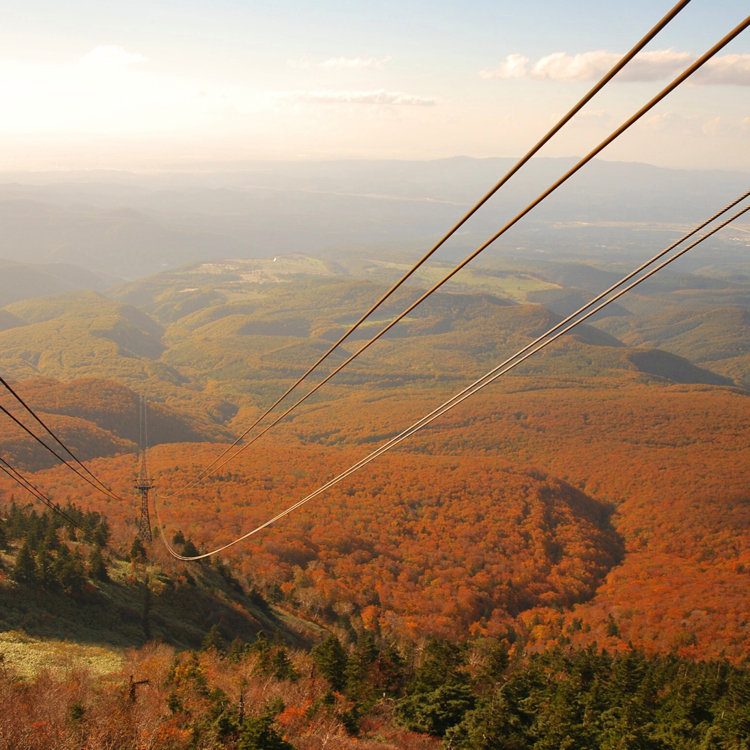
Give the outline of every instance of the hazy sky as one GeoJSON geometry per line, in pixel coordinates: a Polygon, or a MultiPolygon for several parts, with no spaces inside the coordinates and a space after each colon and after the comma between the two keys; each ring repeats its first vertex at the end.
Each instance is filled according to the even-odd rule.
{"type": "MultiPolygon", "coordinates": [[[[421,159],[459,155],[482,157],[519,155],[580,97],[617,54],[625,51],[673,5],[672,0],[514,0],[381,0],[367,3],[333,0],[67,0],[28,0],[5,4],[0,19],[0,169],[114,168],[147,169],[242,159],[398,158],[421,159]]],[[[750,31],[725,48],[709,71],[671,96],[602,157],[680,167],[750,169],[750,31]]],[[[641,59],[589,105],[580,120],[545,149],[547,156],[582,155],[748,14],[747,0],[693,0],[641,59]]]]}

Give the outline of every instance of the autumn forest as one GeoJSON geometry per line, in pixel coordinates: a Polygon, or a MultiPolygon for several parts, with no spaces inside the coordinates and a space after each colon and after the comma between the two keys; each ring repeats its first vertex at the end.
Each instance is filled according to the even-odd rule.
{"type": "MultiPolygon", "coordinates": [[[[352,260],[291,255],[259,260],[197,262],[108,288],[37,294],[32,266],[5,268],[26,291],[0,309],[0,376],[118,498],[94,490],[12,420],[44,433],[7,389],[2,397],[1,454],[64,514],[55,514],[6,475],[0,475],[0,688],[5,708],[0,728],[1,748],[432,748],[746,748],[750,732],[749,614],[750,566],[750,348],[747,276],[719,274],[714,266],[680,271],[629,296],[340,483],[251,538],[197,563],[172,559],[164,543],[188,558],[223,546],[276,515],[355,463],[555,323],[611,273],[603,262],[496,260],[434,295],[287,417],[224,463],[223,452],[377,299],[401,268],[393,259],[352,260]],[[138,534],[139,445],[145,442],[150,481],[152,542],[138,534]],[[147,401],[147,429],[139,418],[140,396],[147,401]]],[[[300,388],[299,397],[425,289],[427,278],[405,285],[300,388]]]]}

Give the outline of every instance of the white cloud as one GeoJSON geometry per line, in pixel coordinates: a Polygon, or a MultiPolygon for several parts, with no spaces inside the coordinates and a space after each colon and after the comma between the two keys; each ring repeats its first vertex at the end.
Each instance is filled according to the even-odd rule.
{"type": "Polygon", "coordinates": [[[725,128],[722,118],[717,116],[703,123],[700,130],[706,135],[716,136],[721,135],[725,128]]]}
{"type": "MultiPolygon", "coordinates": [[[[580,81],[594,81],[602,77],[620,59],[621,55],[603,50],[597,50],[574,55],[563,53],[555,53],[541,58],[530,70],[530,77],[557,80],[580,81]]],[[[670,49],[641,53],[623,69],[619,77],[621,81],[653,81],[673,75],[688,65],[691,58],[690,53],[678,52],[670,49]]]]}
{"type": "MultiPolygon", "coordinates": [[[[560,51],[546,55],[530,66],[528,58],[518,54],[511,54],[494,70],[479,72],[481,78],[515,79],[524,77],[560,81],[595,81],[602,77],[620,58],[620,54],[603,50],[597,50],[572,55],[560,51]]],[[[695,57],[689,53],[668,49],[640,53],[621,71],[616,80],[645,82],[664,79],[675,75],[683,70],[695,57]]],[[[706,85],[750,85],[750,54],[734,54],[714,58],[695,74],[694,83],[706,85]]]]}
{"type": "Polygon", "coordinates": [[[340,56],[329,58],[321,62],[313,63],[308,58],[293,59],[287,60],[287,65],[294,69],[307,70],[314,67],[322,69],[333,70],[381,70],[393,59],[389,56],[380,58],[370,57],[344,57],[340,56]]]}
{"type": "Polygon", "coordinates": [[[750,86],[750,54],[732,54],[714,58],[700,71],[695,76],[695,83],[706,85],[729,85],[750,86]]]}
{"type": "Polygon", "coordinates": [[[278,92],[273,96],[278,100],[303,103],[324,104],[358,104],[404,106],[431,106],[437,103],[434,99],[398,92],[382,90],[368,91],[335,91],[331,90],[315,91],[300,91],[278,92]]]}
{"type": "Polygon", "coordinates": [[[141,54],[129,52],[119,45],[102,45],[94,48],[79,60],[80,63],[113,66],[126,66],[146,62],[147,58],[141,54]]]}
{"type": "Polygon", "coordinates": [[[515,53],[507,56],[505,60],[494,70],[484,70],[479,73],[480,77],[487,79],[494,78],[507,79],[520,78],[525,77],[528,73],[527,66],[530,58],[515,53]]]}
{"type": "Polygon", "coordinates": [[[382,58],[367,57],[369,58],[357,57],[350,58],[342,57],[336,57],[330,58],[320,63],[319,67],[325,69],[382,69],[391,59],[390,55],[382,58]]]}

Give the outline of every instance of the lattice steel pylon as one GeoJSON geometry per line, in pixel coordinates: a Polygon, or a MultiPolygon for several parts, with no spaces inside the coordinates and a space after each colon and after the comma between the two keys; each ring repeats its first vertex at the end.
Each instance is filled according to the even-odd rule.
{"type": "Polygon", "coordinates": [[[149,492],[153,487],[148,474],[146,455],[148,443],[147,422],[147,409],[145,397],[141,394],[139,406],[139,455],[140,455],[138,480],[135,487],[141,499],[138,526],[139,535],[144,542],[152,542],[152,537],[149,510],[149,492]]]}

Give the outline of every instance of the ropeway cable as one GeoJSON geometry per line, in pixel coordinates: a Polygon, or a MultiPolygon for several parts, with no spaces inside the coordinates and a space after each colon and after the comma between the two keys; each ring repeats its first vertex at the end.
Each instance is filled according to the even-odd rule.
{"type": "Polygon", "coordinates": [[[749,191],[630,273],[542,335],[436,408],[375,450],[297,502],[262,524],[234,540],[211,551],[194,556],[181,555],[174,550],[167,540],[155,501],[154,505],[161,538],[170,555],[182,561],[195,561],[215,555],[260,532],[340,482],[482,389],[529,358],[680,257],[750,210],[750,205],[745,207],[685,247],[668,257],[664,256],[749,196],[749,191]],[[639,277],[635,278],[647,268],[649,269],[639,277]],[[653,264],[664,257],[660,264],[653,264]]]}
{"type": "MultiPolygon", "coordinates": [[[[0,376],[0,382],[55,441],[72,459],[96,484],[91,485],[110,498],[122,502],[122,498],[118,496],[90,471],[85,465],[61,440],[14,389],[5,379],[0,376]]],[[[28,433],[33,437],[57,458],[74,470],[67,460],[61,457],[44,442],[12,416],[4,409],[1,410],[7,414],[28,433]]]]}
{"type": "Polygon", "coordinates": [[[68,523],[77,528],[83,530],[83,527],[48,498],[16,469],[9,463],[0,456],[0,469],[23,488],[29,492],[52,511],[65,519],[68,523]]]}
{"type": "Polygon", "coordinates": [[[74,473],[91,486],[98,491],[115,500],[122,501],[122,499],[112,492],[95,477],[96,484],[90,477],[83,473],[65,458],[46,443],[9,411],[0,404],[0,411],[6,415],[31,437],[74,473]]]}
{"type": "Polygon", "coordinates": [[[371,315],[396,291],[505,184],[604,87],[667,25],[686,7],[690,0],[680,0],[665,16],[626,53],[485,195],[421,258],[371,306],[343,335],[280,396],[241,434],[224,451],[205,467],[199,476],[186,485],[185,490],[213,473],[212,469],[313,372],[371,315]]]}
{"type": "Polygon", "coordinates": [[[724,47],[746,29],[750,24],[750,16],[747,17],[657,94],[620,126],[512,219],[425,292],[402,312],[340,364],[323,379],[272,421],[245,444],[237,447],[239,440],[222,453],[224,460],[216,459],[210,466],[210,470],[204,470],[200,476],[186,485],[185,489],[217,471],[230,462],[276,425],[373,344],[488,247],[548,197],[604,149],[699,69],[724,47]],[[226,454],[233,447],[237,448],[229,457],[226,454]]]}

